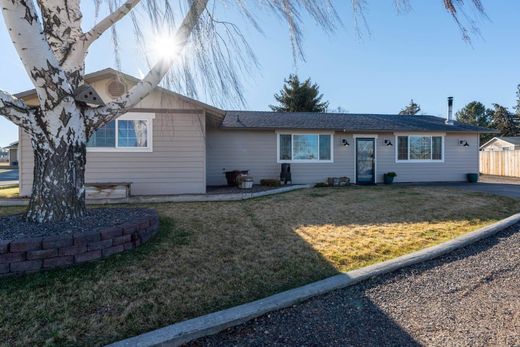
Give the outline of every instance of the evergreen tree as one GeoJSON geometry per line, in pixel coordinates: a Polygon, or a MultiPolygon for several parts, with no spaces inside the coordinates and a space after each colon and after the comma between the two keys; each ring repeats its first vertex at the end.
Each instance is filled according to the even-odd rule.
{"type": "Polygon", "coordinates": [[[493,104],[494,109],[493,112],[493,119],[492,123],[493,127],[500,131],[500,136],[516,136],[520,135],[520,129],[517,115],[510,112],[507,108],[502,106],[498,104],[493,104]]]}
{"type": "Polygon", "coordinates": [[[319,93],[319,86],[315,83],[311,82],[310,78],[301,83],[297,75],[291,74],[288,79],[284,80],[284,85],[278,94],[273,95],[280,105],[268,105],[272,110],[278,112],[326,112],[329,103],[326,101],[322,102],[323,95],[319,93]]]}
{"type": "Polygon", "coordinates": [[[411,99],[410,102],[410,104],[403,108],[399,113],[399,115],[415,115],[417,114],[421,111],[421,107],[411,99]]]}
{"type": "MultiPolygon", "coordinates": [[[[493,110],[485,108],[485,105],[477,101],[473,101],[469,103],[456,113],[456,117],[457,121],[463,123],[477,126],[486,127],[492,127],[493,114],[493,110]]],[[[482,144],[486,142],[492,138],[494,134],[480,134],[480,143],[482,144]]]]}

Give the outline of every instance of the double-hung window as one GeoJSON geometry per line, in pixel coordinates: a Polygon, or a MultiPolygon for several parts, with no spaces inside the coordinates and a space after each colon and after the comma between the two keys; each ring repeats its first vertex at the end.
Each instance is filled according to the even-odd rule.
{"type": "Polygon", "coordinates": [[[333,148],[332,143],[333,139],[333,135],[329,133],[304,133],[300,134],[282,133],[278,133],[278,162],[333,162],[333,148]]]}
{"type": "Polygon", "coordinates": [[[110,122],[103,127],[99,129],[92,135],[87,144],[88,150],[98,152],[152,152],[152,143],[153,123],[154,114],[136,113],[128,113],[110,122]]]}
{"type": "Polygon", "coordinates": [[[442,162],[444,159],[444,136],[428,135],[399,135],[397,137],[396,158],[397,162],[442,162]]]}

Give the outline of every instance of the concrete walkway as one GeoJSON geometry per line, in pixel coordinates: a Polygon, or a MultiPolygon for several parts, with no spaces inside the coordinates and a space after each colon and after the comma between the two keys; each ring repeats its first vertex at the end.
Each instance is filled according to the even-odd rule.
{"type": "MultiPolygon", "coordinates": [[[[127,204],[159,203],[192,202],[232,201],[244,200],[283,193],[301,189],[310,188],[312,185],[290,185],[292,186],[281,187],[268,190],[254,192],[252,191],[248,192],[227,194],[198,194],[192,195],[188,194],[184,195],[145,196],[136,196],[120,199],[97,199],[91,200],[87,199],[86,204],[91,205],[127,204]]],[[[0,207],[19,206],[26,206],[29,202],[29,198],[17,198],[15,199],[0,199],[0,207]]]]}

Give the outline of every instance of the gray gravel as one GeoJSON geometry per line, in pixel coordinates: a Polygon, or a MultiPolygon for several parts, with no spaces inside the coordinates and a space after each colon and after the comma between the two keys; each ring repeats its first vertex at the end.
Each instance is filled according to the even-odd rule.
{"type": "Polygon", "coordinates": [[[140,208],[133,208],[129,209],[123,208],[97,208],[88,210],[85,217],[68,222],[37,224],[25,222],[20,214],[3,217],[0,217],[0,240],[9,240],[45,236],[51,236],[81,232],[89,232],[101,227],[115,226],[121,224],[143,217],[149,217],[153,212],[153,210],[140,208]]]}
{"type": "Polygon", "coordinates": [[[192,342],[189,346],[418,346],[520,346],[520,225],[516,225],[491,238],[487,239],[438,259],[417,265],[309,300],[299,305],[263,316],[215,335],[192,342]]]}

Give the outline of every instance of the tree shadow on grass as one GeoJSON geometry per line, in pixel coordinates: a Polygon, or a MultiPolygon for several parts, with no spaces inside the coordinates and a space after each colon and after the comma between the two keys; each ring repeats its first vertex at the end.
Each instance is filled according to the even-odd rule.
{"type": "MultiPolygon", "coordinates": [[[[233,327],[214,335],[205,337],[188,343],[189,347],[210,346],[370,346],[417,346],[421,345],[412,335],[368,296],[368,291],[391,282],[395,282],[413,275],[418,276],[422,273],[447,264],[465,259],[486,251],[495,246],[502,240],[518,233],[520,223],[501,231],[496,235],[452,252],[439,258],[424,262],[367,280],[358,284],[313,298],[294,306],[267,314],[239,326],[233,327]]],[[[390,305],[398,303],[386,302],[390,305]]]]}
{"type": "MultiPolygon", "coordinates": [[[[228,203],[184,204],[170,204],[154,205],[162,214],[160,234],[136,250],[95,263],[82,265],[71,269],[51,271],[15,279],[0,279],[0,342],[8,345],[17,340],[21,345],[68,344],[79,346],[95,346],[102,345],[181,321],[255,300],[337,274],[338,270],[322,255],[294,231],[294,225],[304,223],[325,224],[335,220],[348,206],[339,211],[333,211],[328,219],[318,210],[320,201],[313,206],[302,208],[307,199],[321,197],[308,197],[302,192],[277,198],[228,203]]],[[[338,330],[344,334],[377,342],[386,336],[394,336],[394,341],[414,342],[399,326],[361,295],[356,298],[362,310],[338,310],[330,318],[342,316],[356,331],[338,330]],[[366,325],[362,331],[355,323],[365,318],[366,325]],[[372,325],[370,316],[378,323],[372,325]]],[[[332,334],[336,331],[331,322],[318,328],[332,334]]],[[[402,216],[391,214],[394,220],[402,220],[402,216]]],[[[362,194],[345,198],[363,198],[362,194]]],[[[336,206],[334,202],[329,204],[329,208],[336,206]]],[[[313,329],[306,336],[312,337],[313,329]]],[[[366,204],[371,204],[369,195],[366,204]]],[[[339,219],[338,224],[346,223],[339,219]]],[[[340,195],[338,201],[344,201],[340,195]]]]}

